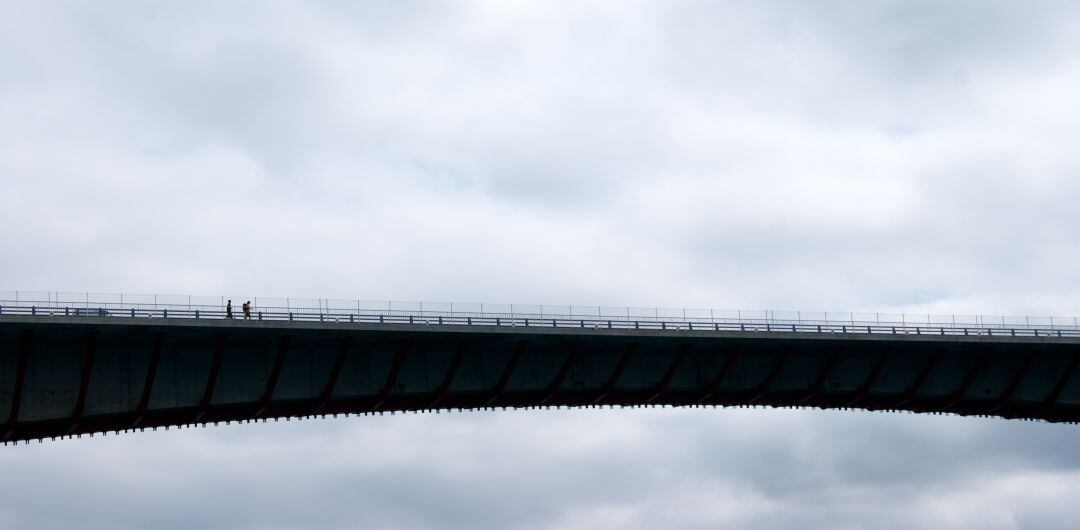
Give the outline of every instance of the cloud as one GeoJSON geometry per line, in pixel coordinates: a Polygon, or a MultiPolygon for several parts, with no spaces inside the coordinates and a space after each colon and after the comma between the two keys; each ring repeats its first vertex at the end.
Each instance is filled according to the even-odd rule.
{"type": "Polygon", "coordinates": [[[0,455],[0,466],[24,480],[3,485],[6,524],[57,528],[89,519],[91,527],[266,527],[529,528],[643,528],[647,527],[704,528],[726,523],[748,528],[783,528],[802,520],[809,528],[830,526],[916,528],[935,522],[949,528],[1036,528],[1077,517],[1072,498],[1080,487],[1080,462],[1069,449],[1078,439],[1073,427],[938,416],[759,409],[603,409],[378,416],[152,432],[12,447],[0,455]],[[70,506],[57,511],[56,498],[70,499],[70,506]]]}
{"type": "MultiPolygon", "coordinates": [[[[514,2],[271,5],[247,1],[176,7],[125,2],[6,5],[0,21],[0,273],[8,289],[314,297],[507,303],[989,314],[1080,315],[1074,267],[1079,259],[1075,139],[1080,133],[1077,7],[1065,1],[1021,6],[1007,2],[717,3],[514,2]]],[[[583,528],[706,527],[1053,528],[1076,518],[1077,465],[1072,427],[938,417],[794,411],[661,411],[518,412],[309,421],[88,439],[0,450],[0,469],[15,479],[0,487],[0,527],[240,527],[583,528]]]]}

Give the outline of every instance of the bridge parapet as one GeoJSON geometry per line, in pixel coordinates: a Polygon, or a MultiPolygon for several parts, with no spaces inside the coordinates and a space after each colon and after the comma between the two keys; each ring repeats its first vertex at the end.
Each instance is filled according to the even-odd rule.
{"type": "MultiPolygon", "coordinates": [[[[734,311],[578,306],[576,315],[573,306],[550,306],[502,304],[469,304],[404,302],[376,302],[325,300],[268,300],[264,298],[264,304],[254,307],[246,317],[237,303],[233,308],[232,318],[265,321],[331,322],[427,325],[602,329],[820,333],[853,333],[905,335],[1048,337],[1080,337],[1080,320],[1076,317],[1017,317],[974,315],[911,315],[907,314],[751,311],[734,311]]],[[[43,316],[180,319],[211,320],[227,318],[224,297],[186,297],[153,295],[125,295],[104,295],[45,293],[30,293],[0,292],[0,316],[43,316]]]]}

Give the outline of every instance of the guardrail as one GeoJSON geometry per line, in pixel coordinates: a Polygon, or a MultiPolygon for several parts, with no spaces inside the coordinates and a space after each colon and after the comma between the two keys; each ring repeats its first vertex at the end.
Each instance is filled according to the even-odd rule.
{"type": "MultiPolygon", "coordinates": [[[[947,316],[894,314],[818,313],[759,311],[730,311],[647,308],[577,307],[577,315],[572,306],[527,306],[499,305],[467,304],[411,302],[393,302],[349,301],[324,299],[295,301],[286,298],[284,305],[259,305],[255,302],[249,316],[245,316],[240,303],[233,305],[233,319],[428,325],[614,329],[713,331],[889,334],[969,336],[1059,337],[1080,337],[1078,318],[1044,317],[990,317],[981,315],[947,316]]],[[[0,318],[7,315],[183,319],[225,319],[225,297],[189,297],[146,295],[92,295],[88,293],[38,293],[0,292],[0,318]]]]}

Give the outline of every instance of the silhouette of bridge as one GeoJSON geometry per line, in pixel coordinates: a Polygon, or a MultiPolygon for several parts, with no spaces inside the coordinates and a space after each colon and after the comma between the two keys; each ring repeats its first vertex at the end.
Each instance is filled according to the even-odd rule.
{"type": "Polygon", "coordinates": [[[771,406],[948,413],[1073,423],[1080,421],[1080,383],[1076,374],[1080,351],[1080,328],[1074,319],[1018,319],[855,315],[750,313],[737,315],[696,312],[593,308],[595,312],[528,308],[483,310],[375,307],[327,302],[302,306],[259,306],[247,320],[239,309],[227,320],[222,304],[101,300],[0,298],[0,439],[3,443],[116,431],[288,417],[458,409],[614,406],[771,406]]]}

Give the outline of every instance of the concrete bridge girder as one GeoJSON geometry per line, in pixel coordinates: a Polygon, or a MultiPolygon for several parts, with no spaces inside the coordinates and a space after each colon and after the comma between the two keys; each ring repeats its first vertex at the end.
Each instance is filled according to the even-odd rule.
{"type": "Polygon", "coordinates": [[[1080,339],[1049,337],[932,336],[843,333],[738,332],[553,328],[520,329],[489,326],[394,325],[272,321],[26,317],[4,317],[0,319],[0,440],[10,441],[117,430],[287,416],[459,408],[614,405],[752,405],[879,409],[988,415],[1067,422],[1080,421],[1080,385],[1075,382],[1080,339]]]}

